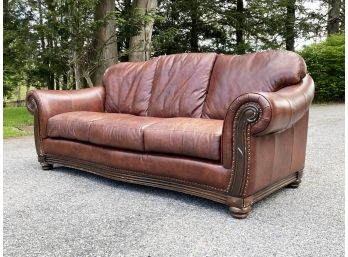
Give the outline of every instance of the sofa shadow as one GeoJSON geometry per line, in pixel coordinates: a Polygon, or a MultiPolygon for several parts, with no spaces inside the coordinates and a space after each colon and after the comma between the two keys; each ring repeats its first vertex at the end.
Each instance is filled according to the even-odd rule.
{"type": "Polygon", "coordinates": [[[55,165],[53,170],[50,170],[50,172],[56,172],[68,174],[68,175],[87,179],[99,184],[113,188],[121,188],[134,193],[146,194],[150,196],[158,196],[167,198],[172,200],[184,202],[184,203],[202,208],[209,209],[221,213],[226,213],[228,216],[228,207],[226,205],[192,195],[174,191],[165,189],[142,185],[129,183],[115,180],[107,178],[88,172],[80,170],[59,165],[55,165]]]}

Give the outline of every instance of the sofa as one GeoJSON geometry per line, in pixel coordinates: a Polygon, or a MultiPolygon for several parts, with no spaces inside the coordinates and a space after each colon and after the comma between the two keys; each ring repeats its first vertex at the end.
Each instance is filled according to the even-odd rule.
{"type": "Polygon", "coordinates": [[[295,53],[287,51],[267,51],[242,55],[229,55],[210,53],[186,53],[162,56],[143,62],[126,62],[113,65],[104,72],[102,85],[86,89],[74,90],[35,90],[27,93],[27,109],[34,115],[34,133],[37,155],[43,169],[51,169],[56,164],[89,172],[120,181],[172,190],[201,197],[227,205],[234,218],[245,218],[250,213],[252,205],[272,193],[284,187],[297,188],[301,180],[305,162],[309,107],[314,95],[314,82],[307,72],[304,60],[295,53]]]}

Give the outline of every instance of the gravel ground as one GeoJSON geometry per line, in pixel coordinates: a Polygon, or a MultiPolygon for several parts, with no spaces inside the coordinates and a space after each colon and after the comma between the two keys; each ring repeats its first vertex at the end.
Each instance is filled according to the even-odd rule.
{"type": "Polygon", "coordinates": [[[163,190],[117,182],[68,168],[56,168],[52,171],[42,171],[37,161],[33,138],[29,137],[4,140],[4,256],[131,256],[287,256],[344,256],[344,105],[314,105],[311,109],[306,168],[302,184],[298,189],[285,189],[254,205],[251,215],[246,220],[237,220],[230,217],[226,206],[192,196],[163,190]]]}

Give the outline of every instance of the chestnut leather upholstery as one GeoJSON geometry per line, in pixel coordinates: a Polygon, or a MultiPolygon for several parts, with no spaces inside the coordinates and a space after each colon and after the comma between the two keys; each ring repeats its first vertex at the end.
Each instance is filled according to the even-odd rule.
{"type": "Polygon", "coordinates": [[[261,106],[262,114],[256,123],[251,126],[251,133],[259,136],[282,131],[290,128],[301,118],[308,112],[309,107],[314,95],[314,86],[313,81],[309,75],[307,75],[302,81],[297,84],[283,88],[275,92],[262,92],[245,94],[240,96],[232,102],[226,114],[223,132],[223,164],[225,168],[230,168],[232,164],[232,158],[231,154],[233,137],[232,132],[233,121],[236,113],[242,105],[248,102],[256,102],[261,106]]]}
{"type": "Polygon", "coordinates": [[[220,54],[217,58],[211,77],[209,90],[202,115],[203,118],[224,119],[227,110],[232,101],[241,95],[254,92],[275,92],[282,88],[299,83],[305,77],[307,72],[304,60],[294,52],[284,51],[269,51],[265,52],[247,54],[238,56],[238,55],[233,56],[220,54]]]}
{"type": "Polygon", "coordinates": [[[98,145],[102,145],[131,150],[144,151],[144,129],[154,123],[158,122],[159,118],[152,117],[136,116],[128,114],[110,113],[86,112],[70,112],[57,115],[48,120],[48,136],[52,138],[62,138],[75,140],[92,143],[98,145]]]}
{"type": "Polygon", "coordinates": [[[199,159],[183,157],[172,155],[157,154],[153,153],[149,154],[142,154],[137,152],[121,150],[88,144],[82,142],[48,138],[44,140],[44,150],[46,153],[69,157],[73,156],[78,160],[82,160],[102,164],[119,169],[136,172],[147,175],[151,175],[162,178],[168,181],[180,181],[187,184],[194,185],[199,185],[204,187],[216,189],[220,191],[224,191],[228,185],[230,174],[230,170],[224,168],[218,163],[199,159]]]}
{"type": "Polygon", "coordinates": [[[130,150],[173,154],[197,157],[215,160],[220,160],[221,137],[223,124],[223,120],[213,120],[189,118],[163,118],[129,115],[131,114],[111,113],[89,112],[78,111],[59,114],[52,117],[48,120],[47,131],[48,137],[69,139],[117,148],[130,150]]]}
{"type": "Polygon", "coordinates": [[[152,89],[153,82],[157,63],[157,58],[146,62],[126,63],[121,63],[113,65],[106,70],[103,80],[104,85],[106,90],[105,111],[113,113],[125,113],[144,116],[147,112],[152,89]]]}
{"type": "Polygon", "coordinates": [[[263,136],[251,136],[251,158],[249,174],[250,179],[245,194],[250,195],[275,182],[287,176],[295,171],[303,170],[305,162],[305,156],[307,137],[308,115],[308,111],[301,119],[288,129],[281,132],[268,134],[263,136]]]}
{"type": "Polygon", "coordinates": [[[146,62],[117,64],[108,68],[105,73],[102,86],[74,91],[60,91],[38,90],[29,92],[27,96],[28,103],[35,103],[36,108],[28,107],[36,116],[35,134],[39,159],[43,161],[58,157],[74,159],[82,163],[104,165],[110,169],[107,174],[113,174],[124,170],[133,174],[138,174],[139,178],[126,180],[135,183],[153,184],[156,178],[156,186],[175,189],[179,191],[192,193],[196,187],[200,194],[204,188],[204,197],[222,202],[238,202],[245,207],[247,197],[260,196],[262,189],[269,193],[270,189],[286,185],[282,181],[303,170],[305,159],[309,107],[314,97],[314,82],[307,72],[306,66],[302,58],[293,52],[283,51],[268,51],[237,56],[208,53],[193,54],[189,53],[158,57],[146,62]],[[254,111],[249,111],[248,115],[257,115],[257,119],[252,121],[239,115],[245,106],[252,106],[254,111]],[[148,176],[146,183],[140,179],[148,176]],[[179,185],[183,185],[181,191],[179,185]]]}
{"type": "Polygon", "coordinates": [[[145,128],[144,136],[145,140],[145,151],[150,152],[167,153],[180,155],[191,156],[214,160],[220,160],[221,136],[222,134],[223,120],[208,120],[197,118],[170,118],[168,119],[163,119],[157,123],[151,125],[145,128]]]}
{"type": "Polygon", "coordinates": [[[206,54],[179,54],[159,57],[155,77],[153,84],[151,97],[149,105],[148,116],[164,117],[192,117],[199,118],[202,113],[203,104],[205,99],[211,72],[216,58],[216,54],[212,53],[206,54]]]}
{"type": "Polygon", "coordinates": [[[97,87],[72,91],[41,90],[29,91],[26,98],[28,103],[32,99],[34,99],[38,109],[39,115],[40,131],[40,137],[45,138],[47,137],[47,120],[57,114],[75,111],[85,111],[104,112],[105,96],[105,89],[101,86],[97,87]]]}

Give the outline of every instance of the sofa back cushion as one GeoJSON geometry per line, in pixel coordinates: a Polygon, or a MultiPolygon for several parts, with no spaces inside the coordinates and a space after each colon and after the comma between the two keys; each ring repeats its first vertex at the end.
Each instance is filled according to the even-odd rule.
{"type": "Polygon", "coordinates": [[[201,117],[204,103],[212,69],[217,55],[214,53],[185,53],[159,57],[152,89],[148,112],[148,116],[163,117],[201,117]]]}
{"type": "Polygon", "coordinates": [[[283,87],[299,83],[305,76],[307,72],[305,62],[300,56],[295,53],[287,51],[267,51],[263,52],[241,55],[218,55],[212,73],[208,92],[204,106],[202,116],[204,118],[223,119],[230,104],[239,96],[246,93],[261,92],[273,92],[278,90],[283,87]]]}
{"type": "Polygon", "coordinates": [[[145,62],[129,62],[116,64],[109,67],[106,71],[103,78],[103,83],[106,89],[105,112],[123,113],[144,116],[146,115],[151,94],[153,81],[158,58],[156,58],[145,62]]]}
{"type": "Polygon", "coordinates": [[[299,83],[306,74],[306,66],[302,58],[295,53],[287,51],[268,51],[264,52],[241,55],[227,55],[211,53],[189,53],[161,56],[145,62],[121,63],[109,67],[106,71],[103,79],[103,83],[106,89],[105,112],[123,113],[143,116],[164,117],[185,117],[223,119],[230,104],[239,96],[246,93],[261,92],[271,92],[276,91],[283,87],[299,83]]]}

